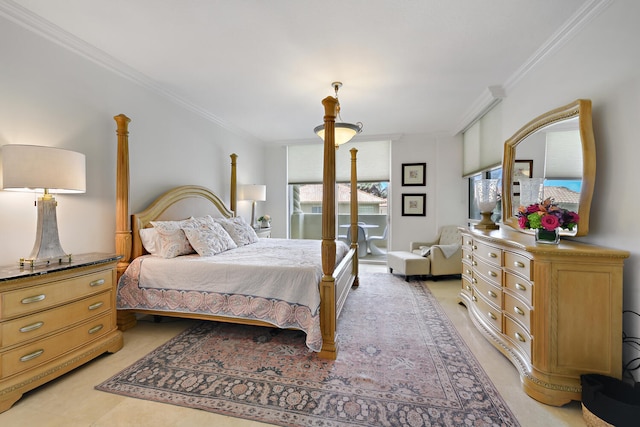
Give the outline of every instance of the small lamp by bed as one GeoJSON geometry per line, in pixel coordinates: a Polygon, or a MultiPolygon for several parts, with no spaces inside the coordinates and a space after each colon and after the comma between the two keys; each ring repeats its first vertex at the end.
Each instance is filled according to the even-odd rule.
{"type": "Polygon", "coordinates": [[[252,203],[251,225],[254,229],[258,228],[257,224],[255,220],[255,210],[257,201],[266,201],[266,185],[260,185],[253,184],[249,185],[244,185],[240,186],[239,191],[238,199],[241,200],[251,201],[252,203]]]}
{"type": "Polygon", "coordinates": [[[84,193],[86,189],[86,160],[84,154],[52,147],[12,144],[2,146],[2,189],[6,190],[36,192],[44,192],[43,196],[36,201],[38,210],[36,240],[29,258],[20,260],[22,266],[27,263],[33,266],[39,263],[49,263],[54,260],[61,262],[65,257],[71,262],[71,255],[66,253],[62,248],[59,240],[56,211],[57,202],[51,193],[84,193]]]}

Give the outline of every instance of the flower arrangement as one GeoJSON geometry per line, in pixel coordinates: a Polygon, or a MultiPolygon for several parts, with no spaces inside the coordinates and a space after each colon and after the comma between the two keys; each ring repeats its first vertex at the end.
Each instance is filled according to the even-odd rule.
{"type": "Polygon", "coordinates": [[[266,214],[258,218],[258,221],[263,222],[267,222],[271,221],[271,219],[270,215],[266,214]]]}
{"type": "Polygon", "coordinates": [[[517,214],[519,226],[524,229],[543,229],[549,231],[555,230],[557,228],[572,230],[577,226],[579,219],[578,213],[559,207],[551,198],[547,198],[542,202],[538,204],[533,204],[526,207],[520,206],[517,214]]]}

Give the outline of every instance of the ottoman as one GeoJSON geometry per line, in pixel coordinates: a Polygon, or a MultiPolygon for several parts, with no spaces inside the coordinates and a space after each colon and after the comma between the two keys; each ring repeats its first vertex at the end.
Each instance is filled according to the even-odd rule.
{"type": "Polygon", "coordinates": [[[430,274],[430,259],[407,251],[392,251],[387,253],[387,264],[390,273],[400,274],[405,276],[405,280],[409,281],[411,276],[422,276],[430,274]]]}

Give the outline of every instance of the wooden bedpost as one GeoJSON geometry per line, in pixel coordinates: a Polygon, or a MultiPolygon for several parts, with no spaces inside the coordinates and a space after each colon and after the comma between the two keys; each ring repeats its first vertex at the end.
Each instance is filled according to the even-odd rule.
{"type": "Polygon", "coordinates": [[[129,264],[131,259],[132,240],[129,213],[129,163],[128,140],[128,125],[131,120],[123,114],[114,117],[117,124],[117,134],[118,138],[117,142],[116,189],[116,223],[115,242],[116,254],[123,256],[117,264],[117,275],[118,280],[129,264]]]}
{"type": "Polygon", "coordinates": [[[358,213],[357,180],[357,154],[358,150],[355,148],[350,149],[351,157],[351,179],[350,212],[351,234],[352,239],[351,243],[351,247],[357,252],[353,259],[353,273],[355,278],[353,286],[359,286],[359,279],[358,275],[359,271],[359,259],[357,254],[359,254],[358,245],[358,213]]]}
{"type": "Polygon", "coordinates": [[[231,172],[230,195],[230,210],[234,212],[234,216],[237,216],[236,206],[237,202],[237,179],[236,177],[237,173],[236,162],[238,155],[234,153],[230,154],[231,160],[231,172]]]}
{"type": "Polygon", "coordinates": [[[333,275],[336,258],[335,226],[335,189],[336,183],[335,172],[335,121],[337,114],[337,99],[330,96],[321,101],[325,109],[324,122],[325,129],[324,140],[323,194],[322,225],[322,240],[321,247],[323,275],[320,285],[320,289],[322,304],[320,314],[320,319],[323,343],[321,351],[319,356],[323,358],[336,359],[338,349],[336,338],[337,317],[336,305],[335,279],[333,275]]]}

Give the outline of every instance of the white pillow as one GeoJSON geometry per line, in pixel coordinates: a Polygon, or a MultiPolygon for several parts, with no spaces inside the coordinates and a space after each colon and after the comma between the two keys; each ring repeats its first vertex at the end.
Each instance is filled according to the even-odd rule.
{"type": "Polygon", "coordinates": [[[199,255],[205,257],[212,256],[230,249],[238,247],[233,240],[220,224],[213,222],[203,222],[195,227],[188,227],[183,230],[191,245],[199,255]]]}
{"type": "Polygon", "coordinates": [[[250,225],[246,223],[243,217],[228,218],[230,219],[222,218],[216,218],[215,221],[219,223],[231,237],[237,246],[242,246],[260,241],[254,229],[250,225]]]}
{"type": "Polygon", "coordinates": [[[159,237],[156,229],[152,227],[153,228],[148,228],[140,229],[139,233],[142,244],[146,251],[150,254],[157,254],[159,250],[160,246],[159,237]]]}
{"type": "Polygon", "coordinates": [[[173,258],[177,256],[194,253],[194,249],[190,244],[184,232],[181,227],[186,226],[191,219],[187,220],[177,221],[151,221],[151,223],[157,232],[159,239],[155,240],[159,245],[156,244],[156,254],[165,258],[173,258]]]}

